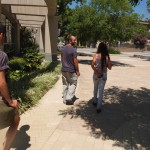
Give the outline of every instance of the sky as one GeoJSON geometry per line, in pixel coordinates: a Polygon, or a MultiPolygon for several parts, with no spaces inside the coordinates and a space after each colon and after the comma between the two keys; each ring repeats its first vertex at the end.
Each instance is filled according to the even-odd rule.
{"type": "MultiPolygon", "coordinates": [[[[150,19],[150,13],[148,13],[147,9],[147,5],[146,4],[147,0],[141,0],[143,1],[139,1],[141,2],[136,6],[133,8],[134,12],[139,14],[142,15],[144,14],[143,20],[150,19]]],[[[74,8],[76,4],[76,3],[74,3],[69,7],[74,8]]],[[[86,0],[88,1],[90,0],[86,0]]]]}
{"type": "Polygon", "coordinates": [[[148,18],[149,20],[150,18],[150,13],[148,13],[147,9],[147,5],[146,4],[147,0],[142,0],[139,5],[138,5],[134,8],[134,12],[140,14],[140,15],[144,14],[144,19],[148,18]]]}

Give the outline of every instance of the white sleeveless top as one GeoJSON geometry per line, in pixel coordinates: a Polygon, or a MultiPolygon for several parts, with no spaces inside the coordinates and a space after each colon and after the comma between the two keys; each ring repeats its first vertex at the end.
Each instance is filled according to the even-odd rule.
{"type": "Polygon", "coordinates": [[[106,57],[106,63],[103,69],[103,70],[102,72],[102,68],[101,64],[102,66],[101,60],[98,56],[98,54],[96,54],[96,62],[95,67],[99,73],[106,73],[107,71],[108,57],[106,57]]]}

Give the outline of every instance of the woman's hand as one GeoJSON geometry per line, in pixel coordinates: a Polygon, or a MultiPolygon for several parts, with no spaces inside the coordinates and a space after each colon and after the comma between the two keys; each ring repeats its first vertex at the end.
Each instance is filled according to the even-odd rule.
{"type": "Polygon", "coordinates": [[[113,65],[112,64],[110,58],[108,60],[108,69],[111,70],[113,65]]]}
{"type": "Polygon", "coordinates": [[[102,73],[98,73],[98,71],[96,74],[98,78],[101,78],[102,77],[102,73]]]}

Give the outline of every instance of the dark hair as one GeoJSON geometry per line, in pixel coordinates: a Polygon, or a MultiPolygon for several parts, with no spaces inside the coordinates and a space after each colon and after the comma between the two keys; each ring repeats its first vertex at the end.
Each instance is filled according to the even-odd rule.
{"type": "Polygon", "coordinates": [[[4,33],[5,34],[6,33],[6,29],[5,26],[3,26],[0,22],[0,33],[4,33]]]}
{"type": "Polygon", "coordinates": [[[97,53],[101,53],[101,57],[102,57],[101,61],[102,67],[102,71],[104,68],[105,65],[106,67],[106,57],[107,55],[109,59],[110,59],[107,46],[104,42],[101,42],[98,47],[97,52],[97,53]]]}
{"type": "Polygon", "coordinates": [[[67,45],[72,39],[72,35],[67,35],[65,39],[67,45]]]}
{"type": "Polygon", "coordinates": [[[72,37],[77,37],[74,35],[67,35],[65,38],[65,44],[68,44],[72,39],[72,37]]]}

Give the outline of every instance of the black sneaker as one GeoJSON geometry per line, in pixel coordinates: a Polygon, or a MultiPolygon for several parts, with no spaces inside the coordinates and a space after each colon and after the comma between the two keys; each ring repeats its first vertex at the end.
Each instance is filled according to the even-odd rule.
{"type": "Polygon", "coordinates": [[[99,109],[96,110],[98,114],[99,113],[101,112],[101,111],[100,107],[99,109]]]}
{"type": "Polygon", "coordinates": [[[66,105],[73,105],[75,103],[71,100],[66,100],[66,105]]]}
{"type": "Polygon", "coordinates": [[[96,108],[97,104],[97,103],[93,101],[92,103],[94,107],[95,106],[96,108]]]}

